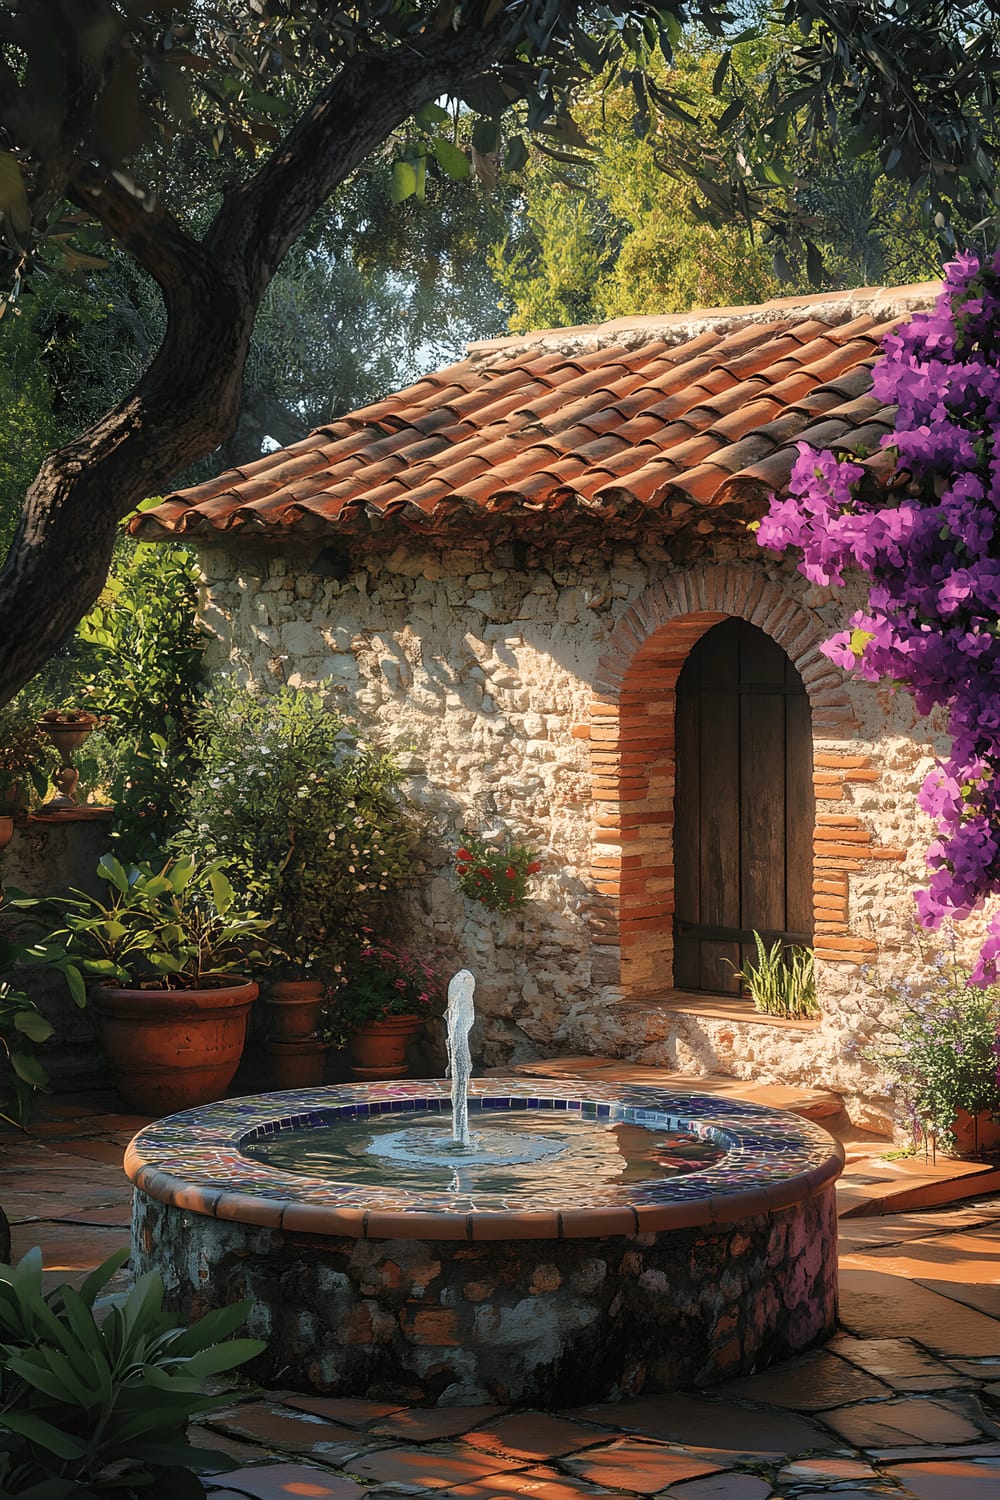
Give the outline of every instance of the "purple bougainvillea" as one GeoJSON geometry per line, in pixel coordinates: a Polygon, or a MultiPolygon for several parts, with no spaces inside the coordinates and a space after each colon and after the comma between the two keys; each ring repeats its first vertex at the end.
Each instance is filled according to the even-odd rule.
{"type": "MultiPolygon", "coordinates": [[[[962,918],[1000,888],[1000,442],[1000,254],[988,263],[966,253],[945,268],[945,287],[932,312],[920,313],[884,341],[884,351],[872,374],[875,395],[898,408],[895,433],[883,441],[897,453],[897,475],[909,483],[872,498],[862,496],[858,483],[865,471],[859,464],[801,446],[791,479],[791,499],[774,499],[756,534],[760,545],[780,551],[791,545],[802,548],[801,571],[813,582],[840,585],[848,568],[858,570],[869,582],[868,606],[822,648],[831,659],[870,680],[891,679],[909,688],[923,714],[939,703],[948,708],[951,754],[928,775],[919,794],[919,803],[937,822],[939,835],[928,850],[929,884],[915,896],[921,922],[932,929],[949,917],[962,918]]],[[[980,985],[994,981],[1000,964],[1000,915],[994,917],[971,982],[980,985]]]]}

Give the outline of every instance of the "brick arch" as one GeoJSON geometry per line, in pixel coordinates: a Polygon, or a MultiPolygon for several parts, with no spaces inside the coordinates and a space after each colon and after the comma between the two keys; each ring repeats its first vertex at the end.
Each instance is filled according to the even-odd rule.
{"type": "MultiPolygon", "coordinates": [[[[591,716],[591,768],[595,827],[591,871],[594,898],[590,913],[594,982],[615,985],[632,994],[661,992],[672,985],[674,718],[676,680],[693,645],[709,628],[729,617],[744,618],[774,639],[791,659],[802,678],[811,707],[813,740],[848,740],[855,725],[843,675],[818,649],[829,632],[818,617],[755,567],[718,564],[692,568],[647,588],[618,621],[598,667],[591,716]]],[[[851,816],[823,813],[817,817],[817,839],[832,831],[822,820],[858,826],[860,839],[870,839],[851,816]]],[[[822,860],[822,880],[814,878],[814,901],[823,912],[821,884],[829,885],[837,873],[822,860]]],[[[847,878],[843,873],[843,894],[836,909],[837,927],[847,934],[847,878]]],[[[817,932],[817,953],[828,934],[817,932]]],[[[853,844],[851,855],[863,852],[853,844]]]]}

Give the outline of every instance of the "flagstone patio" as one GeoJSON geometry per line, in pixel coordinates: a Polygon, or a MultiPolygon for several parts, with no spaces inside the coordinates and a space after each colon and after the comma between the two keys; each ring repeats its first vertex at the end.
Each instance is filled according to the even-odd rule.
{"type": "MultiPolygon", "coordinates": [[[[213,1500],[381,1500],[431,1492],[442,1500],[569,1500],[587,1495],[617,1500],[656,1495],[668,1500],[833,1500],[1000,1500],[1000,1197],[982,1190],[994,1187],[993,1174],[952,1172],[955,1163],[881,1162],[876,1139],[854,1135],[844,1180],[841,1228],[841,1332],[825,1347],[773,1369],[702,1392],[649,1396],[549,1413],[482,1407],[427,1410],[369,1401],[301,1396],[286,1390],[246,1390],[210,1422],[200,1441],[235,1456],[243,1466],[206,1483],[213,1500]],[[977,1192],[972,1201],[888,1213],[904,1188],[912,1196],[977,1192]]],[[[130,1187],[118,1165],[124,1145],[146,1120],[117,1112],[112,1096],[47,1102],[28,1137],[2,1136],[3,1202],[13,1226],[14,1257],[36,1244],[43,1248],[49,1283],[79,1280],[128,1238],[130,1187]]],[[[817,1093],[812,1105],[837,1126],[836,1112],[817,1093]]]]}

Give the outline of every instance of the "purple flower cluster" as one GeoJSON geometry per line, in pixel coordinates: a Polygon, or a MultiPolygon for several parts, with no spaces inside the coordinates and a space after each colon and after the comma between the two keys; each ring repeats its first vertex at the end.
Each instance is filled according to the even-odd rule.
{"type": "MultiPolygon", "coordinates": [[[[756,534],[759,544],[772,549],[802,548],[801,571],[816,583],[842,585],[845,569],[855,569],[868,580],[868,606],[822,648],[833,661],[872,681],[888,678],[909,688],[923,714],[939,703],[948,709],[952,753],[927,776],[918,801],[937,821],[939,835],[927,852],[931,880],[916,897],[920,921],[935,928],[946,918],[963,917],[1000,889],[1000,442],[1000,254],[984,265],[969,252],[946,267],[944,288],[932,312],[920,313],[884,341],[884,351],[873,372],[873,392],[898,408],[895,432],[883,442],[896,452],[898,476],[909,480],[901,490],[869,499],[858,493],[864,467],[800,445],[787,500],[774,499],[756,534]]],[[[1000,967],[1000,915],[993,919],[972,983],[992,983],[1000,967]]]]}

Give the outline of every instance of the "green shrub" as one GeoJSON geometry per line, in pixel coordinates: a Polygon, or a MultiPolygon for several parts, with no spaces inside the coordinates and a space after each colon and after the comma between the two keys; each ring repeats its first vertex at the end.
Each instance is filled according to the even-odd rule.
{"type": "Polygon", "coordinates": [[[81,622],[73,638],[9,704],[0,709],[0,802],[7,785],[20,785],[22,802],[41,800],[59,761],[50,743],[34,728],[43,710],[82,707],[98,715],[98,727],[73,760],[80,773],[80,793],[111,802],[116,812],[114,833],[122,859],[133,861],[155,857],[178,821],[187,782],[195,769],[191,747],[193,716],[203,683],[202,657],[206,642],[195,623],[197,568],[193,552],[180,545],[136,544],[125,538],[116,553],[114,569],[96,607],[81,622]]]}
{"type": "Polygon", "coordinates": [[[0,1266],[0,1500],[85,1500],[88,1496],[114,1493],[126,1500],[139,1496],[164,1500],[199,1500],[205,1493],[193,1471],[235,1468],[222,1454],[189,1446],[187,1424],[229,1400],[225,1394],[203,1395],[203,1382],[259,1354],[266,1346],[257,1340],[229,1338],[246,1318],[247,1302],[210,1312],[188,1329],[179,1327],[174,1316],[162,1308],[163,1284],[155,1272],[140,1278],[127,1293],[97,1296],[128,1257],[123,1249],[93,1272],[78,1291],[65,1285],[43,1295],[41,1251],[33,1249],[15,1266],[0,1266]]]}
{"type": "Polygon", "coordinates": [[[415,832],[413,820],[399,793],[397,769],[392,757],[358,740],[344,722],[326,709],[320,695],[287,688],[261,699],[232,683],[222,685],[197,714],[199,769],[188,791],[185,827],[173,839],[173,847],[227,862],[244,900],[275,923],[267,941],[281,956],[280,969],[290,976],[333,977],[348,953],[362,946],[364,929],[391,926],[401,887],[409,879],[415,832]]]}
{"type": "Polygon", "coordinates": [[[38,727],[38,721],[43,710],[50,706],[33,682],[0,708],[0,812],[20,816],[43,799],[48,789],[57,760],[51,743],[38,727]]]}
{"type": "Polygon", "coordinates": [[[34,1049],[52,1036],[54,1028],[22,986],[25,971],[47,967],[62,973],[73,1001],[81,1008],[86,1002],[84,979],[62,946],[32,941],[44,927],[37,914],[45,909],[45,901],[0,888],[0,1119],[24,1128],[30,1119],[34,1093],[47,1088],[48,1076],[34,1049]]]}
{"type": "Polygon", "coordinates": [[[933,978],[923,987],[905,982],[881,986],[886,1003],[882,1015],[885,1039],[861,1049],[862,1058],[877,1065],[886,1076],[889,1087],[918,1140],[925,1131],[945,1150],[953,1149],[956,1111],[960,1106],[974,1117],[985,1110],[1000,1119],[1000,984],[983,989],[969,983],[969,971],[953,951],[937,952],[931,959],[933,978]]]}
{"type": "Polygon", "coordinates": [[[197,567],[193,552],[183,546],[126,543],[98,606],[80,622],[74,643],[73,696],[101,717],[101,727],[76,759],[86,791],[98,787],[116,810],[115,831],[121,857],[130,861],[154,857],[178,823],[187,784],[195,768],[191,746],[194,715],[203,684],[203,655],[206,638],[199,633],[195,620],[197,567]]]}

